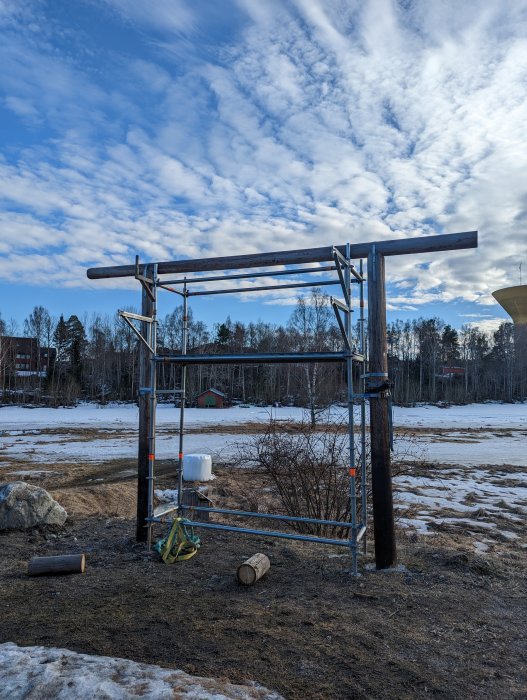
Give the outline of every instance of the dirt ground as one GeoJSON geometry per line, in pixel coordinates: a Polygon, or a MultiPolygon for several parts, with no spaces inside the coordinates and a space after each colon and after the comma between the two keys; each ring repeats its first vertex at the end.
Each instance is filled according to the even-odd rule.
{"type": "MultiPolygon", "coordinates": [[[[404,570],[382,573],[363,569],[372,556],[362,560],[363,576],[351,578],[349,555],[340,548],[324,548],[314,545],[200,530],[203,545],[195,558],[169,567],[134,541],[134,483],[131,478],[103,484],[93,483],[93,471],[90,482],[65,480],[53,492],[72,515],[63,529],[0,534],[0,642],[63,647],[80,652],[121,657],[181,669],[194,674],[228,678],[235,683],[253,679],[291,699],[383,698],[527,698],[525,631],[527,627],[526,552],[510,541],[481,558],[461,531],[424,537],[399,533],[399,557],[404,570]],[[27,578],[26,565],[32,555],[86,552],[86,574],[64,577],[27,578]],[[271,558],[271,571],[253,587],[241,587],[234,578],[238,564],[259,550],[271,558]]],[[[244,505],[243,495],[265,485],[257,474],[219,469],[214,489],[221,505],[244,505]]],[[[160,464],[158,487],[174,486],[167,474],[171,466],[160,464]]],[[[123,464],[101,467],[105,474],[123,464]]]]}

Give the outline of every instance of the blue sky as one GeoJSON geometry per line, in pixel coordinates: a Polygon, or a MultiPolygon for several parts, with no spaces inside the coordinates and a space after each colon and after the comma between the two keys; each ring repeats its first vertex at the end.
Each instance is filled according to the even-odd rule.
{"type": "MultiPolygon", "coordinates": [[[[0,314],[23,321],[35,304],[43,304],[54,314],[106,312],[138,302],[136,282],[88,282],[85,271],[90,266],[132,263],[137,252],[144,261],[256,252],[479,229],[479,250],[389,259],[387,270],[390,318],[438,315],[457,326],[475,321],[490,329],[507,316],[490,297],[491,290],[519,282],[518,267],[527,250],[527,2],[523,0],[421,1],[349,0],[0,0],[0,314]]],[[[224,319],[284,321],[292,313],[295,292],[271,291],[262,294],[217,298],[196,304],[195,312],[208,323],[224,319]]],[[[174,296],[163,301],[162,312],[170,310],[174,296]]]]}

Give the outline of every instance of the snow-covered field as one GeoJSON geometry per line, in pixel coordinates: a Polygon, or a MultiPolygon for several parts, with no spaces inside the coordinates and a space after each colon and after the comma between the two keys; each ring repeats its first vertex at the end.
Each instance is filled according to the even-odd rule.
{"type": "MultiPolygon", "coordinates": [[[[410,408],[395,408],[394,417],[398,450],[417,465],[395,479],[397,505],[402,526],[414,528],[422,533],[431,533],[440,526],[450,530],[460,528],[480,535],[478,547],[482,552],[492,541],[517,540],[519,527],[527,512],[527,404],[507,404],[487,403],[445,408],[423,405],[410,408]]],[[[132,468],[136,458],[138,409],[135,405],[109,405],[101,408],[91,403],[71,409],[28,408],[8,407],[0,408],[0,476],[11,480],[21,476],[38,478],[39,474],[65,469],[69,463],[98,464],[115,459],[129,460],[132,468]]],[[[235,407],[221,410],[186,409],[185,453],[204,452],[213,455],[213,462],[225,461],[240,442],[251,439],[251,425],[268,423],[270,417],[279,421],[300,421],[306,415],[300,408],[235,407]]],[[[159,405],[157,415],[158,432],[156,453],[159,459],[176,459],[179,446],[179,410],[167,405],[159,405]]],[[[346,408],[337,407],[332,410],[334,417],[345,416],[346,408]]]]}
{"type": "MultiPolygon", "coordinates": [[[[78,460],[99,462],[106,459],[135,458],[138,411],[136,405],[110,405],[102,408],[94,404],[87,404],[71,409],[28,408],[6,407],[0,409],[0,456],[5,466],[13,467],[19,459],[36,463],[78,460]],[[99,430],[99,438],[95,433],[89,441],[78,434],[81,429],[99,430]]],[[[419,444],[418,457],[431,462],[470,465],[486,464],[523,466],[527,463],[525,444],[527,433],[527,404],[476,404],[445,409],[426,405],[413,408],[394,408],[394,426],[419,431],[411,442],[419,444]],[[443,431],[439,435],[434,429],[443,431]]],[[[223,434],[221,427],[255,423],[267,423],[271,417],[279,421],[300,421],[306,414],[301,408],[235,407],[221,410],[186,409],[185,426],[190,432],[185,438],[185,452],[208,452],[215,458],[228,456],[233,444],[243,439],[237,434],[234,439],[227,428],[223,434]],[[199,434],[199,427],[219,426],[217,431],[199,434]]],[[[156,453],[162,460],[178,454],[179,410],[167,405],[159,405],[157,414],[158,435],[156,453]]],[[[332,409],[333,417],[344,417],[346,409],[338,407],[332,409]]],[[[404,436],[400,440],[400,451],[407,451],[404,436]]]]}
{"type": "MultiPolygon", "coordinates": [[[[430,427],[479,429],[484,428],[527,428],[527,404],[482,403],[444,408],[430,405],[420,405],[410,408],[394,407],[394,424],[403,427],[430,427]]],[[[138,409],[135,404],[109,404],[105,406],[94,404],[82,404],[74,408],[22,408],[15,406],[0,407],[0,429],[14,429],[49,428],[75,426],[80,427],[137,427],[138,409]]],[[[305,413],[304,409],[295,407],[245,407],[237,406],[220,410],[187,408],[185,412],[185,424],[191,427],[216,423],[235,424],[251,422],[267,422],[270,417],[279,420],[301,420],[305,413]]],[[[179,418],[179,409],[167,404],[159,404],[157,411],[157,425],[177,425],[179,418]]],[[[347,409],[334,406],[331,411],[344,417],[347,409]]]]}

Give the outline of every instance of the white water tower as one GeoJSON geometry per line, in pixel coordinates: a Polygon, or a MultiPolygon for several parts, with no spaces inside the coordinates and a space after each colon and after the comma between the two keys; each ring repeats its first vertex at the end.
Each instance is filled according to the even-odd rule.
{"type": "Polygon", "coordinates": [[[516,325],[527,324],[527,285],[518,285],[497,290],[492,293],[494,297],[510,316],[516,325]]]}
{"type": "Polygon", "coordinates": [[[514,323],[515,327],[516,346],[521,356],[525,356],[527,349],[527,285],[518,285],[497,290],[492,293],[494,297],[498,302],[511,317],[514,323]]]}

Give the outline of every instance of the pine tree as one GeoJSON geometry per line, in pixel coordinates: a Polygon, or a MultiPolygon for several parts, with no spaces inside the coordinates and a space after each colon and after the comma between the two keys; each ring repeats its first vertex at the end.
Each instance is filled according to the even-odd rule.
{"type": "Polygon", "coordinates": [[[71,315],[66,323],[67,333],[67,348],[69,359],[71,374],[79,386],[81,386],[83,365],[83,360],[86,344],[86,337],[84,327],[76,315],[71,315]]]}

